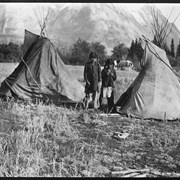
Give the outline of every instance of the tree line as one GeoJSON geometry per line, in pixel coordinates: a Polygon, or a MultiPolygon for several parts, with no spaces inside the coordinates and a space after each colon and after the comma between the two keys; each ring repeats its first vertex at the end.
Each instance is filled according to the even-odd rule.
{"type": "Polygon", "coordinates": [[[96,52],[98,56],[100,64],[103,66],[107,58],[111,58],[115,60],[120,60],[120,61],[124,60],[128,58],[130,60],[135,64],[139,64],[138,63],[142,57],[143,53],[143,49],[141,45],[141,41],[137,39],[132,41],[131,46],[130,48],[126,47],[124,43],[119,43],[113,47],[112,52],[113,53],[109,56],[107,55],[106,48],[102,43],[98,42],[88,42],[79,38],[72,46],[71,48],[65,51],[63,50],[62,52],[62,48],[57,48],[57,51],[64,62],[65,64],[80,65],[84,65],[88,59],[89,53],[92,51],[96,52]]]}
{"type": "Polygon", "coordinates": [[[163,43],[161,47],[158,42],[154,36],[153,43],[165,50],[167,56],[172,67],[180,67],[180,39],[178,44],[176,48],[175,46],[173,37],[171,40],[171,42],[169,48],[167,44],[168,43],[163,43]]]}
{"type": "Polygon", "coordinates": [[[9,42],[9,44],[0,44],[0,62],[19,62],[21,61],[22,51],[22,45],[14,44],[16,43],[9,42]]]}
{"type": "MultiPolygon", "coordinates": [[[[110,56],[107,55],[106,48],[103,44],[97,41],[95,42],[90,42],[83,40],[79,38],[72,46],[68,48],[56,47],[56,49],[61,58],[65,64],[74,65],[84,65],[88,59],[88,58],[90,51],[92,51],[96,52],[99,58],[99,61],[101,65],[105,65],[104,64],[107,58],[117,59],[121,61],[121,60],[126,59],[131,60],[138,71],[140,68],[140,60],[142,59],[143,55],[143,49],[141,44],[141,40],[140,38],[138,39],[132,40],[130,47],[126,47],[124,43],[119,43],[113,47],[112,51],[112,55],[110,56]]],[[[21,61],[22,51],[22,45],[19,45],[11,42],[8,44],[0,44],[0,62],[19,62],[21,61]]],[[[174,42],[174,38],[173,40],[172,38],[171,43],[169,48],[165,43],[162,48],[164,49],[169,59],[171,65],[174,67],[180,66],[180,40],[177,47],[175,47],[174,42]]],[[[157,45],[158,45],[155,38],[154,37],[153,42],[157,45]]]]}

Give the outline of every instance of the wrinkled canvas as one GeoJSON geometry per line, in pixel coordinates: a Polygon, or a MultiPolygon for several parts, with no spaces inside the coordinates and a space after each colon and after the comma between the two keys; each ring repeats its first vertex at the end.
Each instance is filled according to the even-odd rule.
{"type": "Polygon", "coordinates": [[[116,109],[120,109],[117,111],[122,114],[125,114],[129,116],[147,119],[159,119],[163,120],[165,119],[169,120],[180,119],[180,84],[177,77],[173,71],[168,59],[164,50],[161,49],[152,43],[148,41],[145,46],[143,58],[141,62],[142,69],[137,77],[127,90],[119,99],[115,105],[116,109]]]}
{"type": "Polygon", "coordinates": [[[49,39],[35,35],[30,32],[26,30],[25,33],[23,53],[24,53],[23,59],[18,66],[9,77],[6,78],[1,84],[0,91],[0,95],[4,95],[12,97],[16,97],[22,99],[34,99],[49,100],[54,103],[79,102],[84,98],[84,88],[80,82],[78,82],[68,70],[57,53],[55,49],[49,39]]]}

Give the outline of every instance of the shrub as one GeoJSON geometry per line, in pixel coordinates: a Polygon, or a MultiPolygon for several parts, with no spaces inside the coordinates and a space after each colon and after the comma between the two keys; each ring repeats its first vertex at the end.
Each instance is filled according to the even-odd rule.
{"type": "Polygon", "coordinates": [[[8,44],[0,44],[0,62],[20,62],[21,60],[22,52],[21,45],[19,45],[15,44],[11,42],[8,44]]]}

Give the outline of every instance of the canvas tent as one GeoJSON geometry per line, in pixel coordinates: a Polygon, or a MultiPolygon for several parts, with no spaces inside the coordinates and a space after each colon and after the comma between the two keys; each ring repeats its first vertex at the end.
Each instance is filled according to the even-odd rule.
{"type": "Polygon", "coordinates": [[[156,119],[165,120],[163,119],[169,120],[180,119],[180,84],[177,77],[172,68],[166,55],[165,51],[161,49],[145,38],[145,41],[144,55],[141,62],[142,69],[139,74],[127,90],[121,96],[115,105],[113,111],[116,109],[119,113],[134,117],[146,119],[156,119]]]}
{"type": "Polygon", "coordinates": [[[84,97],[84,88],[81,83],[74,79],[73,75],[69,72],[56,51],[49,39],[47,38],[36,35],[26,30],[25,29],[25,34],[23,48],[23,56],[22,60],[16,69],[12,73],[9,77],[8,77],[1,83],[0,90],[0,96],[7,96],[25,100],[33,100],[35,99],[52,102],[56,104],[67,103],[75,103],[81,101],[84,97]]]}

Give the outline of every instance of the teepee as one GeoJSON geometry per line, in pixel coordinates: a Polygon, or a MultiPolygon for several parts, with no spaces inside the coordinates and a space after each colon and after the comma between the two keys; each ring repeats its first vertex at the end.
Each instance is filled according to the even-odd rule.
{"type": "Polygon", "coordinates": [[[180,84],[176,75],[173,70],[171,66],[164,50],[158,47],[147,39],[144,39],[145,45],[143,58],[141,62],[142,69],[139,74],[134,81],[126,91],[119,99],[116,103],[114,107],[119,113],[133,117],[147,119],[156,119],[165,120],[163,119],[169,120],[180,119],[180,84]]]}
{"type": "Polygon", "coordinates": [[[28,100],[39,100],[48,101],[52,102],[56,104],[67,103],[75,103],[81,101],[84,97],[84,88],[82,84],[76,80],[73,76],[68,70],[62,61],[60,57],[56,51],[53,45],[48,38],[41,36],[36,35],[26,30],[25,29],[25,34],[23,47],[23,52],[24,54],[22,60],[16,69],[12,73],[9,77],[8,77],[1,83],[0,90],[0,95],[3,96],[14,97],[19,99],[28,100]]]}

